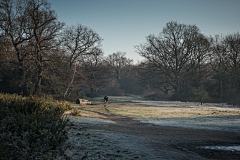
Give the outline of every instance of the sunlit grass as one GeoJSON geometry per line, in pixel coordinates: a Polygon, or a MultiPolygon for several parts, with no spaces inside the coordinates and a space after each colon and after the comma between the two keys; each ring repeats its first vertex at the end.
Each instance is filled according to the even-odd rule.
{"type": "MultiPolygon", "coordinates": [[[[92,105],[96,105],[103,104],[103,101],[98,99],[86,99],[90,102],[92,102],[92,105]]],[[[86,106],[82,104],[76,104],[76,102],[72,102],[68,101],[66,102],[72,106],[86,106]]]]}
{"type": "Polygon", "coordinates": [[[80,118],[81,120],[81,117],[92,117],[101,118],[105,118],[103,119],[107,118],[107,117],[94,112],[86,110],[78,109],[79,111],[79,115],[78,116],[68,115],[69,117],[70,119],[70,117],[74,119],[79,119],[80,118]]]}
{"type": "Polygon", "coordinates": [[[72,102],[68,101],[67,102],[71,107],[78,106],[83,106],[80,104],[76,104],[76,102],[72,102]]]}
{"type": "Polygon", "coordinates": [[[103,100],[99,99],[88,99],[88,101],[92,102],[92,105],[96,105],[103,104],[103,100]]]}
{"type": "Polygon", "coordinates": [[[89,110],[94,111],[102,113],[107,114],[107,112],[105,108],[106,107],[89,107],[85,109],[89,110]]]}
{"type": "Polygon", "coordinates": [[[81,116],[87,117],[91,117],[104,118],[108,118],[104,116],[90,111],[82,110],[81,111],[81,116]]]}
{"type": "MultiPolygon", "coordinates": [[[[108,108],[109,112],[116,115],[125,116],[136,118],[190,118],[194,117],[211,116],[223,116],[236,115],[240,115],[240,111],[235,111],[220,109],[199,108],[169,107],[152,107],[132,106],[109,106],[108,108]]],[[[94,111],[95,111],[103,113],[107,113],[104,107],[92,107],[88,109],[94,111]]]]}

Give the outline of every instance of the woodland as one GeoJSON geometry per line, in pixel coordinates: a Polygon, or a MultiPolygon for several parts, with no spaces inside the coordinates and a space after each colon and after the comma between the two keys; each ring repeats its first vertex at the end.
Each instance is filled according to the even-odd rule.
{"type": "MultiPolygon", "coordinates": [[[[117,51],[109,55],[105,55],[101,44],[104,38],[91,28],[82,24],[67,26],[64,22],[60,22],[56,13],[51,7],[47,0],[0,0],[0,155],[1,159],[53,159],[59,157],[69,159],[80,152],[74,152],[72,156],[65,153],[75,146],[84,153],[81,159],[85,159],[89,156],[87,151],[82,149],[92,149],[93,155],[98,159],[107,155],[112,157],[121,156],[120,152],[131,158],[139,158],[135,153],[130,156],[126,149],[122,151],[116,149],[111,141],[111,145],[107,144],[107,148],[101,144],[107,140],[93,136],[99,144],[99,149],[89,147],[91,143],[90,132],[85,134],[84,121],[75,124],[67,118],[66,111],[79,117],[85,115],[96,118],[97,113],[108,117],[110,121],[115,121],[117,125],[111,123],[104,125],[86,123],[85,127],[95,127],[98,131],[104,129],[116,134],[119,130],[119,124],[123,124],[120,130],[125,134],[141,136],[141,140],[146,135],[148,140],[154,140],[154,151],[164,150],[156,155],[167,153],[168,157],[174,156],[179,158],[179,154],[172,154],[171,147],[159,149],[159,146],[165,147],[181,140],[186,144],[186,140],[197,139],[202,141],[202,137],[209,143],[221,137],[222,142],[235,142],[239,136],[230,131],[226,133],[201,130],[187,130],[183,128],[165,128],[161,127],[157,131],[155,126],[148,126],[126,116],[121,117],[118,113],[112,115],[113,111],[136,114],[133,109],[140,111],[140,116],[144,116],[146,109],[152,109],[150,117],[155,113],[158,117],[165,116],[170,117],[168,113],[179,116],[179,112],[175,112],[173,107],[165,108],[166,114],[162,111],[163,107],[157,107],[158,113],[155,107],[144,107],[134,106],[136,103],[130,103],[126,106],[118,103],[113,104],[107,108],[102,108],[102,101],[98,100],[94,107],[85,108],[80,105],[69,105],[81,98],[104,96],[129,96],[136,95],[141,96],[148,100],[158,100],[198,102],[205,103],[209,102],[226,103],[233,105],[240,105],[240,36],[239,32],[226,35],[220,35],[208,36],[204,35],[196,25],[184,24],[173,21],[168,22],[158,35],[146,35],[145,42],[135,45],[135,52],[145,59],[141,62],[133,63],[133,59],[128,58],[124,51],[117,51]],[[182,138],[187,133],[194,133],[195,137],[189,134],[191,138],[182,138]],[[113,153],[109,154],[109,147],[113,148],[113,153]],[[99,154],[102,149],[106,149],[106,153],[99,154]],[[76,142],[87,146],[79,147],[76,142]],[[127,132],[129,128],[133,129],[131,134],[127,132]],[[156,137],[160,143],[156,146],[156,137]],[[72,141],[65,141],[70,137],[72,141]],[[100,109],[106,111],[100,113],[100,109]],[[163,141],[168,145],[162,145],[163,141]]],[[[183,116],[190,115],[199,116],[208,114],[211,116],[230,115],[232,125],[238,122],[239,110],[221,110],[217,107],[217,111],[210,110],[201,112],[193,111],[186,107],[175,109],[181,112],[183,116]]],[[[135,149],[144,144],[136,145],[128,138],[127,142],[135,149]]],[[[229,124],[229,116],[218,121],[229,124]]],[[[207,153],[204,149],[204,154],[213,155],[212,151],[207,153]]],[[[231,157],[240,156],[231,152],[231,157]]],[[[225,155],[217,152],[219,156],[225,155]]],[[[143,146],[142,151],[147,151],[143,146]]],[[[186,152],[187,154],[188,159],[190,152],[186,152]]]]}
{"type": "Polygon", "coordinates": [[[106,95],[142,95],[149,99],[168,100],[203,102],[226,102],[233,105],[239,104],[240,100],[240,35],[238,32],[226,35],[218,34],[220,35],[208,36],[204,35],[196,25],[184,24],[173,21],[168,22],[158,35],[146,35],[146,40],[140,44],[136,44],[135,51],[145,59],[135,64],[132,59],[127,58],[125,52],[119,51],[106,56],[103,51],[101,44],[104,38],[89,27],[82,24],[68,26],[64,23],[58,21],[58,16],[46,0],[0,0],[0,92],[5,93],[15,93],[23,96],[36,95],[40,96],[47,95],[51,95],[54,99],[74,101],[78,98],[91,97],[106,95]]]}

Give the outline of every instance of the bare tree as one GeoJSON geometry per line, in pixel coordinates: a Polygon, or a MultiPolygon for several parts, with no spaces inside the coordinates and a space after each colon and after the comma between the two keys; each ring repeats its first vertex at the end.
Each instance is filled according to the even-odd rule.
{"type": "Polygon", "coordinates": [[[235,81],[240,75],[240,34],[238,33],[234,33],[236,34],[226,36],[226,37],[223,43],[226,47],[227,57],[228,63],[228,67],[226,68],[229,68],[231,72],[232,77],[235,81]]]}
{"type": "Polygon", "coordinates": [[[157,89],[163,92],[164,92],[167,96],[172,88],[170,84],[170,82],[169,78],[167,74],[163,74],[160,69],[150,62],[148,61],[144,61],[146,62],[142,62],[139,66],[139,72],[138,77],[142,85],[144,85],[147,90],[155,90],[157,89]]]}
{"type": "Polygon", "coordinates": [[[128,94],[141,95],[143,93],[144,89],[144,85],[141,84],[140,77],[142,76],[142,72],[140,72],[140,67],[139,65],[130,63],[130,64],[123,67],[121,73],[121,79],[119,83],[120,85],[120,90],[121,88],[124,92],[124,94],[128,94]]]}
{"type": "Polygon", "coordinates": [[[102,40],[96,32],[89,28],[80,24],[78,24],[75,26],[67,27],[64,32],[64,46],[66,51],[69,56],[69,64],[71,69],[72,65],[73,64],[74,64],[81,55],[87,54],[91,54],[92,50],[93,50],[100,47],[100,44],[102,40]]]}
{"type": "Polygon", "coordinates": [[[7,90],[11,90],[9,86],[9,84],[11,84],[13,85],[14,80],[19,79],[18,75],[16,79],[15,79],[11,77],[12,73],[11,71],[15,72],[14,71],[14,69],[16,66],[15,62],[16,60],[15,55],[16,57],[16,55],[12,46],[12,44],[6,36],[2,35],[0,35],[0,87],[0,92],[6,92],[7,90]]]}
{"type": "Polygon", "coordinates": [[[227,58],[227,66],[226,66],[229,79],[229,88],[228,86],[229,99],[230,99],[232,104],[235,105],[237,100],[238,101],[239,101],[240,91],[239,87],[240,85],[240,34],[238,33],[234,33],[236,34],[229,35],[224,39],[223,43],[226,48],[227,58]]]}
{"type": "MultiPolygon", "coordinates": [[[[78,60],[81,60],[83,54],[84,55],[91,54],[95,52],[93,51],[100,47],[100,44],[102,40],[98,34],[91,29],[87,27],[80,24],[78,24],[78,25],[70,27],[67,27],[64,32],[64,38],[63,36],[64,42],[64,46],[63,46],[69,56],[69,63],[70,69],[72,68],[73,64],[76,64],[78,60]]],[[[75,65],[73,70],[73,74],[71,79],[66,90],[64,94],[64,100],[65,98],[65,97],[74,80],[75,75],[76,71],[76,65],[75,65]]]]}
{"type": "Polygon", "coordinates": [[[226,48],[223,44],[224,37],[222,36],[216,35],[215,37],[211,37],[211,45],[212,43],[211,49],[210,64],[214,74],[213,73],[213,78],[215,78],[217,82],[217,85],[214,90],[213,88],[214,91],[219,90],[219,91],[218,95],[221,103],[223,100],[223,93],[224,89],[223,89],[226,82],[226,63],[227,55],[226,48]]]}
{"type": "Polygon", "coordinates": [[[108,63],[114,68],[116,75],[118,81],[120,81],[121,77],[121,72],[123,69],[123,68],[132,64],[133,60],[130,59],[125,56],[127,54],[124,52],[117,52],[115,53],[114,53],[108,56],[107,59],[108,63]]]}
{"type": "Polygon", "coordinates": [[[211,38],[212,42],[211,53],[211,65],[213,70],[214,76],[215,81],[217,82],[216,89],[214,89],[218,91],[217,94],[219,97],[220,101],[226,100],[228,101],[230,100],[233,105],[239,100],[240,89],[239,91],[240,80],[240,34],[238,33],[237,33],[225,36],[221,36],[217,35],[213,38],[211,38]]]}
{"type": "Polygon", "coordinates": [[[103,53],[100,49],[95,49],[92,53],[92,54],[83,55],[82,58],[81,63],[83,66],[85,75],[87,76],[87,83],[88,85],[91,89],[91,96],[95,96],[93,95],[96,94],[96,92],[101,90],[105,90],[108,83],[109,75],[110,70],[109,70],[107,66],[104,62],[103,53]]]}
{"type": "Polygon", "coordinates": [[[0,3],[0,28],[2,33],[7,37],[9,42],[11,42],[12,45],[15,51],[16,56],[17,56],[19,72],[20,74],[20,82],[24,83],[25,79],[24,74],[24,62],[25,58],[29,55],[29,48],[28,44],[30,39],[32,39],[33,35],[33,33],[31,29],[30,28],[30,22],[29,18],[26,14],[25,16],[27,6],[24,0],[2,0],[0,3]]]}
{"type": "Polygon", "coordinates": [[[109,82],[109,92],[111,92],[116,95],[123,95],[124,93],[125,92],[121,89],[121,85],[123,76],[127,74],[128,73],[126,73],[132,64],[133,60],[130,59],[126,57],[126,53],[124,52],[118,52],[111,54],[106,57],[106,61],[108,65],[110,70],[111,70],[109,82]]]}
{"type": "Polygon", "coordinates": [[[57,48],[55,47],[60,45],[59,44],[58,40],[56,39],[60,33],[61,29],[63,28],[64,24],[57,21],[57,17],[56,13],[52,10],[51,11],[50,4],[45,0],[31,0],[27,1],[27,6],[25,14],[30,20],[30,25],[29,27],[31,30],[33,37],[30,42],[32,46],[32,58],[35,60],[37,68],[37,81],[35,85],[35,92],[37,93],[41,93],[41,82],[43,77],[43,73],[44,61],[48,61],[48,54],[51,54],[51,50],[57,48]]]}
{"type": "MultiPolygon", "coordinates": [[[[137,51],[140,55],[144,57],[155,67],[161,72],[168,81],[177,94],[179,92],[184,81],[184,77],[189,74],[190,68],[194,65],[190,63],[193,63],[202,64],[205,62],[205,58],[207,53],[209,44],[207,42],[206,38],[201,34],[199,29],[194,25],[189,25],[179,24],[176,22],[168,22],[159,36],[150,35],[146,38],[147,42],[136,47],[137,51]]],[[[168,83],[163,83],[164,86],[168,83]]]]}

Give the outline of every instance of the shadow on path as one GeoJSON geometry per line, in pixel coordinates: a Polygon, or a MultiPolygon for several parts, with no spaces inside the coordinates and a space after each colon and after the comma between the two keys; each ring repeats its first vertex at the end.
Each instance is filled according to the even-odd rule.
{"type": "Polygon", "coordinates": [[[107,114],[101,112],[89,110],[85,108],[78,108],[81,110],[89,111],[95,113],[96,113],[103,116],[107,117],[107,119],[112,121],[118,124],[126,124],[137,125],[141,125],[139,124],[145,125],[145,124],[138,121],[126,116],[121,116],[110,113],[108,109],[107,108],[106,106],[105,109],[107,113],[107,114]]]}
{"type": "Polygon", "coordinates": [[[106,125],[93,125],[87,126],[88,129],[101,130],[107,131],[115,133],[121,133],[125,135],[137,136],[144,139],[150,149],[158,151],[153,153],[157,155],[164,153],[163,151],[167,153],[175,153],[174,159],[179,156],[183,154],[189,156],[194,156],[188,159],[205,159],[203,158],[212,159],[238,159],[240,154],[239,152],[234,151],[226,151],[212,150],[200,148],[202,146],[208,146],[221,145],[225,146],[232,145],[240,145],[239,143],[240,135],[237,133],[225,131],[198,129],[178,127],[160,126],[151,125],[146,123],[142,123],[129,117],[125,116],[121,116],[113,114],[109,111],[107,107],[105,109],[106,113],[95,111],[90,110],[86,107],[79,107],[78,109],[99,114],[108,118],[105,119],[111,120],[117,124],[110,123],[106,125]]]}

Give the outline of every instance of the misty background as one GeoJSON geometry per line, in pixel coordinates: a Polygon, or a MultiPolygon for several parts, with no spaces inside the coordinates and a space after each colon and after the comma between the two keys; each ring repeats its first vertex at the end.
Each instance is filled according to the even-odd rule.
{"type": "Polygon", "coordinates": [[[143,1],[139,0],[133,1],[65,1],[43,0],[39,1],[31,0],[7,1],[1,0],[0,24],[1,41],[0,50],[0,91],[6,93],[17,93],[25,96],[34,94],[41,95],[51,95],[56,99],[74,101],[78,98],[108,95],[143,95],[146,99],[192,101],[201,102],[226,102],[234,105],[239,103],[240,87],[240,65],[239,60],[240,40],[239,29],[240,23],[238,19],[239,11],[239,1],[193,1],[189,0],[175,1],[143,1]]]}

